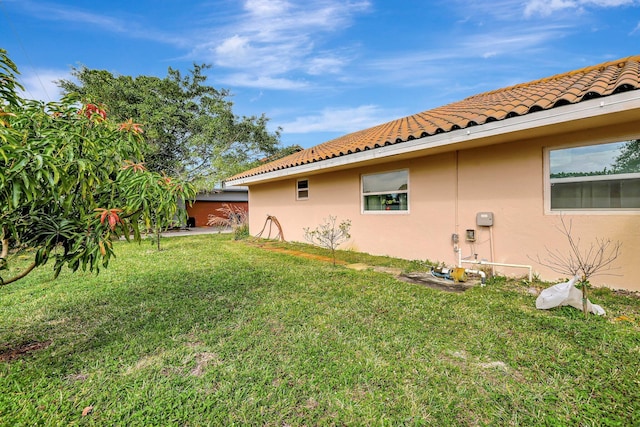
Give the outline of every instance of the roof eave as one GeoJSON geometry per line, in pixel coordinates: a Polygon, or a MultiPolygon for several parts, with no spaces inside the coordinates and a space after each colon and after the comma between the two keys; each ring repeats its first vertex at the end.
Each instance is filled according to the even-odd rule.
{"type": "Polygon", "coordinates": [[[583,127],[589,127],[585,120],[636,110],[640,110],[640,89],[589,100],[511,118],[395,144],[351,154],[238,179],[226,181],[227,185],[250,185],[328,171],[334,169],[342,169],[356,164],[390,160],[394,158],[411,157],[438,152],[456,150],[474,146],[490,145],[507,142],[518,139],[523,133],[527,133],[527,137],[534,137],[552,133],[555,126],[573,122],[584,123],[583,127]]]}

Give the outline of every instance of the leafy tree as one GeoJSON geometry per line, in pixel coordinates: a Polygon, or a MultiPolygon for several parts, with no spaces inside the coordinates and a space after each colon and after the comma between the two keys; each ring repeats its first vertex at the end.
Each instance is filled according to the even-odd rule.
{"type": "Polygon", "coordinates": [[[0,51],[0,184],[0,285],[6,285],[23,277],[35,268],[53,259],[56,276],[66,264],[74,271],[79,268],[95,271],[107,266],[113,253],[112,240],[122,238],[140,240],[140,225],[148,228],[155,224],[169,224],[180,215],[177,200],[194,197],[193,186],[167,176],[146,170],[142,155],[142,126],[130,119],[117,124],[109,116],[102,105],[94,104],[81,104],[77,98],[67,96],[60,102],[46,104],[35,101],[25,101],[16,94],[19,85],[16,81],[17,69],[4,50],[0,51]],[[18,254],[31,256],[30,266],[16,274],[9,270],[10,260],[18,254]]]}
{"type": "Polygon", "coordinates": [[[79,83],[63,80],[58,83],[66,94],[77,93],[86,100],[99,99],[109,106],[108,113],[117,120],[122,121],[131,118],[136,122],[145,123],[145,138],[148,144],[146,156],[148,169],[161,172],[195,182],[204,187],[255,165],[262,158],[271,156],[279,152],[279,130],[272,133],[267,130],[268,119],[264,116],[238,117],[233,113],[228,91],[216,89],[205,84],[206,78],[203,72],[209,65],[195,65],[186,76],[170,67],[166,78],[144,76],[115,76],[106,70],[93,70],[85,67],[73,68],[72,73],[79,83]]]}
{"type": "Polygon", "coordinates": [[[613,168],[617,173],[627,173],[640,172],[640,140],[636,139],[628,142],[623,146],[619,155],[616,159],[613,168]]]}

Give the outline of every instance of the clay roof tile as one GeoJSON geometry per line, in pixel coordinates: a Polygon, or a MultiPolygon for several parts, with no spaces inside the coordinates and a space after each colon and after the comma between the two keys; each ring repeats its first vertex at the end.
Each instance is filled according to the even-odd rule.
{"type": "Polygon", "coordinates": [[[511,117],[519,116],[630,90],[640,90],[640,55],[580,69],[534,81],[471,96],[466,99],[345,135],[233,176],[230,180],[246,178],[274,171],[360,152],[402,142],[499,120],[507,120],[511,117]]]}

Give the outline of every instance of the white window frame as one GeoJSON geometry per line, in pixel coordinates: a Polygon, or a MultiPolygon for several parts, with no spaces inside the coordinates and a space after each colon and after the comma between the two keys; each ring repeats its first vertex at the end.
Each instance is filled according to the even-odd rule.
{"type": "Polygon", "coordinates": [[[404,215],[409,214],[410,210],[410,174],[409,169],[398,169],[396,170],[391,170],[372,173],[362,174],[360,178],[360,195],[361,213],[368,215],[404,215]],[[403,190],[385,191],[368,193],[364,194],[364,183],[365,177],[370,176],[386,174],[396,172],[406,172],[407,178],[407,189],[403,190]],[[371,196],[387,194],[393,194],[406,194],[407,204],[407,208],[404,210],[365,210],[365,196],[371,196]]]}
{"type": "Polygon", "coordinates": [[[592,182],[599,181],[627,179],[640,178],[640,173],[632,173],[597,176],[571,177],[563,178],[551,178],[551,166],[550,162],[551,152],[564,149],[584,147],[594,145],[601,145],[632,140],[640,138],[639,136],[630,136],[611,140],[611,139],[577,143],[573,144],[549,147],[544,147],[543,154],[544,210],[546,215],[640,215],[640,208],[613,208],[609,209],[593,208],[567,209],[551,209],[551,184],[559,182],[573,182],[588,181],[592,182]]]}
{"type": "Polygon", "coordinates": [[[297,179],[296,182],[296,200],[302,201],[304,200],[308,200],[309,198],[309,179],[305,178],[301,178],[303,179],[297,179]],[[306,181],[306,188],[302,189],[299,186],[300,183],[306,181]],[[301,196],[302,192],[306,192],[306,196],[301,196]]]}

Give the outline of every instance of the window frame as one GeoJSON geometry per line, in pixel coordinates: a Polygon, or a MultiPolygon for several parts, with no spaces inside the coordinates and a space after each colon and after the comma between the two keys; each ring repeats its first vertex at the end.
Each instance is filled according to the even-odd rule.
{"type": "Polygon", "coordinates": [[[296,184],[295,188],[296,192],[296,199],[297,201],[301,201],[308,200],[309,198],[309,179],[307,178],[301,178],[296,180],[296,184]],[[301,189],[299,186],[300,183],[306,181],[306,188],[301,189]],[[305,192],[306,190],[306,196],[301,196],[301,192],[305,192]]]}
{"type": "Polygon", "coordinates": [[[544,211],[546,215],[640,215],[640,208],[575,208],[577,209],[564,208],[552,209],[551,204],[551,184],[555,182],[600,182],[614,180],[636,179],[640,177],[640,173],[630,173],[607,175],[599,175],[579,177],[555,178],[551,178],[551,152],[566,149],[594,146],[595,145],[604,145],[613,143],[631,141],[636,139],[640,139],[640,136],[632,135],[632,136],[586,142],[583,141],[571,144],[543,147],[543,181],[544,203],[544,211]]]}
{"type": "Polygon", "coordinates": [[[360,176],[360,196],[361,214],[370,215],[405,215],[410,213],[410,171],[407,167],[402,169],[397,169],[385,171],[362,174],[360,176]],[[406,190],[390,191],[384,191],[368,193],[364,193],[364,185],[365,177],[393,173],[397,172],[406,172],[406,184],[407,188],[406,190]],[[406,204],[407,206],[405,210],[369,210],[365,209],[366,204],[365,201],[366,196],[384,195],[385,194],[406,194],[406,204]]]}

